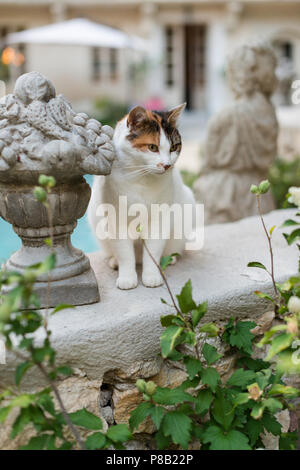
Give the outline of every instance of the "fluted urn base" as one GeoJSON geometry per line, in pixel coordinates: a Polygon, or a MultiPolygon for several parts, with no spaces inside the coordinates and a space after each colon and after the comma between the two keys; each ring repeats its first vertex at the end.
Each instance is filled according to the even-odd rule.
{"type": "Polygon", "coordinates": [[[38,295],[42,307],[52,307],[62,303],[74,305],[81,305],[99,302],[99,294],[98,285],[88,259],[83,252],[73,247],[70,238],[79,218],[85,213],[90,197],[90,186],[82,178],[75,183],[61,184],[54,188],[52,194],[48,197],[54,226],[50,227],[48,213],[44,206],[35,200],[32,186],[13,186],[9,184],[0,183],[0,213],[2,217],[12,224],[15,231],[22,240],[22,247],[15,253],[11,257],[6,264],[6,270],[24,272],[29,267],[42,261],[51,254],[51,247],[45,243],[48,238],[53,238],[53,249],[56,255],[56,265],[53,270],[39,277],[35,285],[35,291],[38,295]]]}

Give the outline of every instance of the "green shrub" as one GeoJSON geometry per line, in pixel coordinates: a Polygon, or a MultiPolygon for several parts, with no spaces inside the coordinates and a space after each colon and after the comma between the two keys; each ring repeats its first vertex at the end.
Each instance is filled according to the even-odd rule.
{"type": "Polygon", "coordinates": [[[290,206],[286,200],[286,195],[290,186],[300,186],[300,158],[298,157],[291,161],[287,161],[280,158],[277,158],[271,167],[269,171],[269,179],[271,186],[272,191],[276,204],[277,208],[285,208],[290,206]]]}
{"type": "Polygon", "coordinates": [[[115,127],[116,123],[126,115],[128,111],[128,105],[126,104],[119,103],[109,98],[100,98],[95,103],[95,113],[94,117],[100,121],[104,125],[110,125],[111,127],[115,127]]]}

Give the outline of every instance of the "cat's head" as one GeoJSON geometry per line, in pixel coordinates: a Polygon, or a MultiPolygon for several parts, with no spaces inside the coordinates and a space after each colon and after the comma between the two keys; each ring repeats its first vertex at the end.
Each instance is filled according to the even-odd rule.
{"type": "Polygon", "coordinates": [[[181,149],[181,137],[177,128],[177,122],[180,115],[186,105],[184,104],[165,112],[147,110],[140,106],[133,108],[125,118],[118,125],[114,137],[114,141],[121,165],[130,169],[137,174],[162,174],[172,168],[179,156],[181,149]]]}

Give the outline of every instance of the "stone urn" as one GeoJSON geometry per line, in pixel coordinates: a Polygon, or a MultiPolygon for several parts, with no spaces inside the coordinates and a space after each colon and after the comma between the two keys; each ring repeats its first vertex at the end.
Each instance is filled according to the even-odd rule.
{"type": "Polygon", "coordinates": [[[23,75],[17,80],[13,94],[6,96],[0,100],[0,215],[13,226],[14,230],[22,240],[22,247],[12,255],[4,267],[11,271],[24,272],[28,267],[42,261],[51,253],[51,249],[45,242],[52,234],[54,250],[56,254],[56,266],[51,272],[38,278],[35,288],[41,303],[41,307],[52,306],[62,303],[81,305],[99,301],[99,292],[97,282],[89,261],[83,252],[73,247],[70,238],[79,218],[85,214],[92,191],[82,175],[86,174],[105,175],[110,173],[115,154],[112,142],[113,129],[108,126],[102,126],[96,119],[90,119],[85,113],[75,113],[63,95],[56,96],[55,90],[50,81],[39,73],[33,72],[23,75]],[[56,185],[48,196],[49,213],[44,205],[37,201],[33,192],[41,174],[50,175],[56,179],[56,185]],[[48,221],[50,212],[52,221],[48,221]],[[50,296],[48,286],[50,280],[50,296]]]}

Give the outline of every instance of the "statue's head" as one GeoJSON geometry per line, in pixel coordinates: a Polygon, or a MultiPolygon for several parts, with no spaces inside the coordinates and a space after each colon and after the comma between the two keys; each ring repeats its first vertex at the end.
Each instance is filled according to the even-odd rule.
{"type": "Polygon", "coordinates": [[[275,73],[276,65],[276,56],[271,46],[264,42],[260,43],[245,45],[239,47],[228,57],[227,72],[228,81],[231,88],[236,96],[250,95],[255,92],[260,92],[268,96],[272,94],[276,86],[277,81],[275,73]]]}
{"type": "Polygon", "coordinates": [[[22,101],[26,105],[30,104],[32,101],[36,100],[48,102],[50,99],[54,98],[56,94],[54,87],[50,81],[45,77],[41,74],[37,72],[32,72],[21,75],[16,82],[14,90],[14,95],[22,101]]]}

